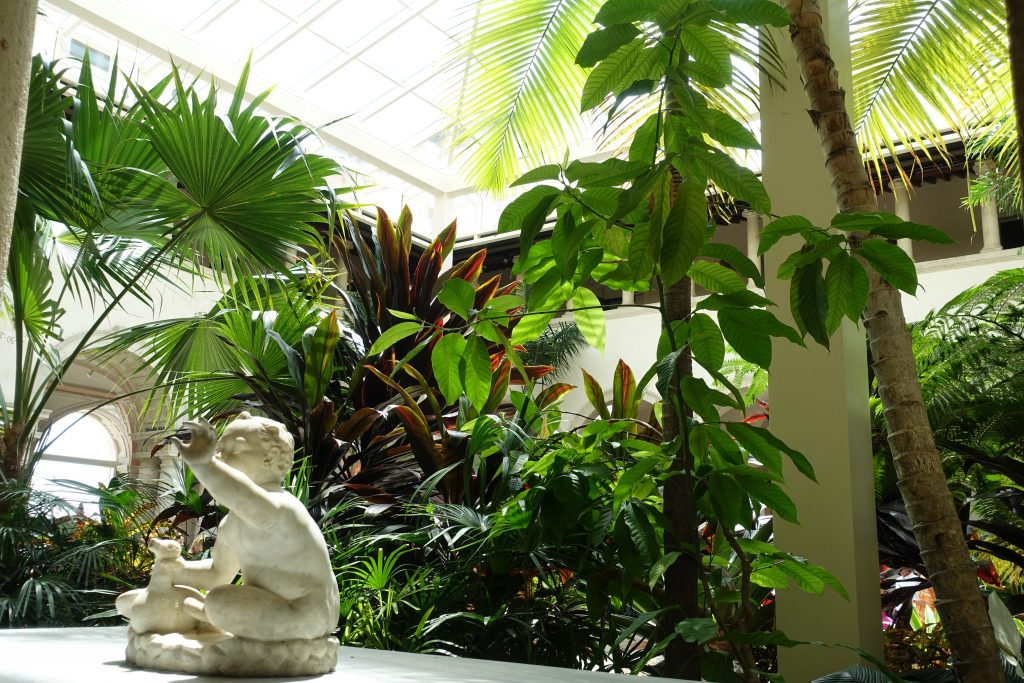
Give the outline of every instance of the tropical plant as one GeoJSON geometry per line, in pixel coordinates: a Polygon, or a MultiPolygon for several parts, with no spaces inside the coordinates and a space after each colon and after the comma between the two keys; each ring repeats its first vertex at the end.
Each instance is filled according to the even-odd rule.
{"type": "Polygon", "coordinates": [[[904,145],[918,161],[935,155],[948,161],[949,155],[942,135],[955,130],[977,156],[996,156],[1010,177],[1017,177],[1017,143],[1012,111],[1012,90],[1007,52],[1006,5],[1004,0],[979,0],[968,5],[948,0],[891,3],[878,0],[858,0],[850,5],[850,30],[854,100],[852,110],[854,130],[862,150],[872,159],[875,176],[883,185],[890,180],[880,160],[884,154],[895,156],[896,146],[904,145]]]}
{"type": "Polygon", "coordinates": [[[813,337],[826,336],[844,315],[863,313],[891,447],[900,488],[921,549],[922,558],[938,597],[938,605],[958,674],[967,683],[997,680],[1002,675],[993,629],[980,598],[975,575],[921,395],[910,335],[906,324],[898,288],[913,294],[918,283],[912,260],[887,239],[910,237],[949,241],[942,232],[901,221],[893,216],[876,213],[877,207],[851,127],[845,101],[824,36],[821,12],[814,0],[794,0],[786,6],[793,23],[791,35],[810,103],[810,112],[824,150],[829,150],[826,168],[841,213],[831,225],[849,236],[817,230],[806,221],[782,218],[769,225],[762,235],[762,250],[785,234],[802,234],[807,245],[780,266],[780,276],[792,278],[794,314],[813,337]],[[845,285],[829,288],[822,274],[823,256],[829,259],[828,277],[845,285]],[[855,295],[861,305],[850,307],[855,295]],[[844,246],[848,246],[856,256],[850,256],[844,246]]]}
{"type": "Polygon", "coordinates": [[[267,117],[257,111],[264,94],[245,104],[240,86],[226,107],[214,85],[201,99],[194,85],[184,83],[177,69],[150,90],[129,81],[122,88],[114,75],[106,94],[95,91],[87,56],[83,61],[74,95],[61,79],[64,72],[36,58],[33,63],[18,202],[8,269],[8,308],[15,335],[15,392],[0,402],[3,437],[0,443],[0,470],[5,481],[28,483],[39,450],[34,434],[48,402],[68,369],[87,351],[110,314],[130,298],[151,304],[150,284],[155,281],[185,287],[179,276],[209,275],[223,283],[234,277],[287,267],[297,254],[321,250],[324,242],[310,224],[329,211],[333,201],[325,179],[337,169],[333,161],[301,151],[310,130],[288,119],[267,117]],[[70,299],[92,307],[95,321],[66,349],[60,348],[62,312],[70,299]],[[51,263],[60,268],[62,284],[51,278],[51,263]]]}
{"type": "MultiPolygon", "coordinates": [[[[773,3],[747,3],[743,8],[705,3],[671,6],[606,2],[596,17],[602,27],[584,41],[579,62],[595,65],[584,86],[584,107],[592,108],[609,99],[615,112],[656,104],[634,137],[625,159],[545,165],[525,174],[516,184],[539,183],[513,201],[499,219],[499,230],[519,229],[521,257],[515,269],[529,287],[526,311],[511,340],[516,343],[538,335],[570,299],[577,326],[592,345],[602,347],[605,333],[601,305],[587,284],[592,280],[619,290],[659,290],[663,330],[655,366],[638,385],[645,385],[657,374],[664,402],[660,451],[673,475],[664,480],[659,542],[665,561],[665,597],[654,636],[666,647],[663,674],[720,679],[734,662],[747,682],[758,678],[752,642],[792,643],[780,634],[748,636],[762,625],[755,617],[751,575],[778,552],[769,544],[757,544],[733,529],[755,529],[754,513],[765,502],[783,517],[795,517],[794,506],[779,486],[782,457],[792,457],[803,475],[813,476],[804,457],[745,420],[723,421],[719,405],[745,413],[744,396],[722,373],[727,340],[743,358],[764,368],[770,364],[772,335],[800,342],[802,334],[780,322],[767,308],[768,300],[747,289],[747,284],[763,285],[757,266],[738,250],[708,241],[714,230],[706,190],[710,184],[764,212],[770,211],[768,197],[756,177],[710,143],[754,149],[758,143],[742,124],[712,106],[703,92],[727,85],[732,71],[728,36],[740,25],[789,24],[789,17],[773,3]],[[713,600],[722,575],[699,555],[698,527],[703,520],[713,521],[736,560],[740,608],[720,611],[713,600]],[[712,294],[691,311],[688,277],[712,294]],[[691,355],[725,391],[717,391],[689,370],[691,355]],[[556,217],[551,240],[536,240],[542,225],[552,211],[556,217]],[[726,632],[727,657],[710,646],[718,628],[726,632]],[[618,68],[623,55],[636,53],[637,70],[618,68]],[[747,460],[748,455],[768,467],[762,470],[747,460]]],[[[614,400],[625,417],[634,401],[621,396],[637,387],[620,369],[614,400]]],[[[599,413],[605,399],[592,390],[599,413]]]]}
{"type": "Polygon", "coordinates": [[[151,519],[159,502],[162,488],[116,477],[106,486],[93,487],[65,480],[60,483],[99,501],[99,513],[95,520],[77,513],[74,506],[48,493],[33,490],[16,482],[6,482],[0,492],[0,499],[17,502],[0,522],[0,624],[11,626],[52,626],[81,625],[84,619],[101,620],[113,617],[113,599],[123,590],[144,583],[151,561],[142,539],[151,529],[151,519]]]}
{"type": "MultiPolygon", "coordinates": [[[[628,22],[603,23],[615,27],[590,41],[584,53],[578,48],[601,21],[595,19],[604,3],[593,0],[532,0],[526,3],[507,0],[481,0],[473,7],[474,17],[449,67],[460,76],[453,80],[451,99],[459,102],[449,146],[463,161],[463,173],[473,184],[489,192],[504,193],[509,184],[525,170],[561,158],[565,150],[603,130],[612,148],[630,140],[638,127],[658,108],[652,101],[603,127],[581,115],[601,103],[605,93],[587,92],[588,70],[597,61],[591,57],[602,49],[624,47],[644,32],[641,27],[630,28],[628,22]]],[[[725,1],[707,4],[708,19],[723,40],[719,48],[728,50],[751,70],[763,69],[776,79],[781,71],[773,39],[733,24],[725,1]]],[[[747,68],[738,68],[728,84],[697,79],[693,86],[717,107],[744,121],[758,106],[756,78],[749,77],[747,68]]],[[[634,70],[633,82],[656,81],[657,73],[643,73],[649,65],[637,59],[639,52],[622,50],[615,59],[623,71],[634,70]]],[[[653,13],[658,4],[652,0],[633,4],[653,13]]],[[[649,91],[645,83],[638,88],[637,95],[649,91]]]]}

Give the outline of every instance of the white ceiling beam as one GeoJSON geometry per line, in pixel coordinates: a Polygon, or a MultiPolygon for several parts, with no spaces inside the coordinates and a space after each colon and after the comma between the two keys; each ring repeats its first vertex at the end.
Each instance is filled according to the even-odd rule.
{"type": "MultiPolygon", "coordinates": [[[[166,57],[182,67],[187,67],[233,87],[240,72],[240,65],[157,21],[119,0],[48,0],[51,4],[80,18],[87,23],[110,34],[127,44],[134,45],[160,58],[166,57]]],[[[325,125],[337,117],[285,88],[276,85],[262,107],[272,114],[292,116],[316,128],[323,141],[376,166],[382,170],[428,192],[441,193],[465,191],[466,185],[458,176],[440,171],[342,120],[325,125]]],[[[250,77],[246,92],[251,98],[274,85],[254,72],[250,77]]]]}

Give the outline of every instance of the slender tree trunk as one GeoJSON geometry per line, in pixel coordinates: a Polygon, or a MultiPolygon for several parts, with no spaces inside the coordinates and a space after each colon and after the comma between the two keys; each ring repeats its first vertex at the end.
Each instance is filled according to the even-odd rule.
{"type": "Polygon", "coordinates": [[[1018,134],[1018,149],[1020,180],[1024,186],[1024,0],[1006,0],[1009,55],[1014,96],[1016,121],[1018,134]]]}
{"type": "MultiPolygon", "coordinates": [[[[963,683],[992,683],[1003,679],[995,636],[980,592],[952,495],[948,487],[923,401],[900,294],[867,265],[870,282],[868,302],[863,318],[867,332],[899,485],[928,574],[936,592],[938,609],[953,656],[955,670],[963,683]]],[[[841,212],[876,211],[877,207],[846,109],[845,93],[840,86],[823,30],[821,13],[816,0],[789,0],[786,6],[792,19],[791,32],[806,93],[810,101],[810,116],[819,133],[831,183],[841,212]]]]}
{"type": "MultiPolygon", "coordinates": [[[[664,512],[671,525],[664,533],[664,553],[681,552],[681,558],[671,565],[665,573],[666,602],[673,607],[663,620],[665,636],[679,620],[703,616],[698,597],[701,567],[698,559],[696,505],[694,498],[693,458],[684,436],[673,460],[672,471],[677,475],[665,480],[663,499],[664,512]]],[[[667,676],[699,680],[699,646],[676,637],[666,649],[664,671],[667,676]]],[[[664,291],[665,321],[670,325],[677,321],[688,319],[692,308],[690,279],[685,277],[664,291]]],[[[680,435],[683,421],[689,419],[690,414],[679,415],[670,396],[663,403],[663,441],[671,441],[680,435]]],[[[692,376],[692,356],[686,348],[678,357],[670,387],[678,387],[678,378],[692,376]]]]}
{"type": "Polygon", "coordinates": [[[37,0],[0,0],[0,289],[5,282],[9,249],[15,209],[25,120],[33,40],[37,6],[37,0]]]}

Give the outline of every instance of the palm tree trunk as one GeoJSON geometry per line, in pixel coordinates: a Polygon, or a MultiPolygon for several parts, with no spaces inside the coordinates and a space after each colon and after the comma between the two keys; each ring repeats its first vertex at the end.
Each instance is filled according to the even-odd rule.
{"type": "Polygon", "coordinates": [[[5,281],[17,193],[26,111],[33,39],[37,8],[37,0],[0,0],[0,289],[5,281]]]}
{"type": "MultiPolygon", "coordinates": [[[[980,592],[952,495],[949,490],[924,405],[900,294],[868,266],[870,289],[863,320],[866,327],[900,490],[917,537],[928,576],[936,591],[937,606],[960,680],[966,683],[990,683],[1003,679],[996,641],[980,592]]],[[[791,33],[806,93],[810,101],[810,115],[819,134],[831,183],[841,212],[877,211],[877,206],[846,109],[845,93],[840,86],[823,30],[821,12],[816,0],[789,0],[786,6],[792,20],[791,33]]]]}
{"type": "Polygon", "coordinates": [[[1014,96],[1015,111],[1018,134],[1018,153],[1020,162],[1019,169],[1021,176],[1020,180],[1024,185],[1024,0],[1006,0],[1006,7],[1010,65],[1014,96]]]}
{"type": "MultiPolygon", "coordinates": [[[[664,553],[680,552],[682,556],[665,571],[665,589],[667,602],[671,609],[662,621],[662,637],[668,635],[680,620],[703,616],[698,597],[701,567],[698,558],[696,504],[694,497],[693,458],[688,446],[688,440],[684,433],[678,451],[673,458],[672,469],[676,474],[665,481],[663,496],[664,512],[671,525],[664,533],[664,553]]],[[[679,637],[670,642],[665,652],[664,675],[699,680],[699,646],[679,637]]],[[[665,289],[663,297],[665,327],[689,318],[692,307],[690,278],[686,277],[665,289]]],[[[663,415],[663,441],[668,442],[679,436],[688,414],[679,415],[674,401],[666,396],[663,415]]],[[[670,387],[678,387],[679,378],[692,376],[692,357],[687,347],[678,357],[670,387]]]]}

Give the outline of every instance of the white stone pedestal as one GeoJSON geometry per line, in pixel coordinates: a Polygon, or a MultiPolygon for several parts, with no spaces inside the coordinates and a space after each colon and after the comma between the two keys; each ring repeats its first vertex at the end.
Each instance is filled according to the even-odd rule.
{"type": "Polygon", "coordinates": [[[338,649],[337,669],[321,677],[311,676],[296,678],[257,678],[219,677],[141,670],[125,663],[127,627],[30,629],[0,630],[0,680],[4,683],[67,683],[71,682],[134,683],[225,683],[229,682],[268,683],[295,681],[314,681],[321,683],[447,683],[453,681],[471,681],[475,683],[549,683],[574,682],[607,683],[628,682],[627,678],[619,675],[508,663],[342,647],[338,649]]]}

